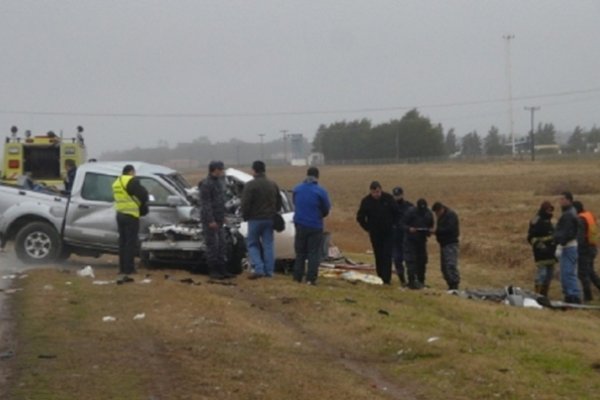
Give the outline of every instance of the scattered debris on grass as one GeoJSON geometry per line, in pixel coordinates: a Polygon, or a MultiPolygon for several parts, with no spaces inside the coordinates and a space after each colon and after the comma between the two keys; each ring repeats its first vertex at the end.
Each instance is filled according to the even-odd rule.
{"type": "Polygon", "coordinates": [[[99,280],[95,280],[91,283],[94,285],[107,285],[115,283],[115,281],[99,280]]]}
{"type": "Polygon", "coordinates": [[[115,322],[116,320],[116,318],[112,316],[104,316],[102,319],[103,322],[115,322]]]}
{"type": "Polygon", "coordinates": [[[92,267],[89,265],[77,271],[77,275],[80,277],[91,277],[93,280],[95,277],[94,272],[92,267]]]}
{"type": "Polygon", "coordinates": [[[15,354],[13,350],[7,350],[0,353],[0,360],[6,360],[11,358],[14,357],[15,354]]]}
{"type": "Polygon", "coordinates": [[[57,355],[51,354],[40,354],[39,356],[38,354],[38,359],[53,359],[57,358],[57,355]]]}
{"type": "Polygon", "coordinates": [[[126,275],[124,275],[116,280],[116,284],[119,285],[121,285],[127,283],[131,283],[135,281],[134,279],[126,275]]]}
{"type": "Polygon", "coordinates": [[[340,277],[342,279],[354,283],[361,282],[376,285],[383,285],[382,279],[376,276],[364,273],[353,271],[348,271],[341,274],[340,277]]]}
{"type": "Polygon", "coordinates": [[[133,320],[140,320],[145,319],[146,315],[145,313],[140,313],[136,314],[133,318],[133,320]]]}
{"type": "Polygon", "coordinates": [[[42,288],[47,291],[50,291],[54,289],[54,286],[49,284],[46,285],[42,288]]]}
{"type": "Polygon", "coordinates": [[[437,341],[440,340],[440,337],[435,336],[433,337],[428,338],[427,343],[432,343],[437,341]]]}
{"type": "Polygon", "coordinates": [[[381,309],[380,310],[379,308],[378,313],[382,315],[389,316],[390,314],[387,310],[381,309]]]}
{"type": "Polygon", "coordinates": [[[349,303],[353,304],[357,303],[357,301],[351,298],[347,297],[343,300],[347,303],[349,303]]]}

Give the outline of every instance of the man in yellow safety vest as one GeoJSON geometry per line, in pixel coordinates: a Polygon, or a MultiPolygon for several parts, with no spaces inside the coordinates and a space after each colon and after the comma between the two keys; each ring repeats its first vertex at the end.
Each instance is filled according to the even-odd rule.
{"type": "Polygon", "coordinates": [[[147,204],[149,196],[147,191],[141,184],[139,179],[135,178],[135,168],[129,164],[123,168],[122,175],[118,177],[112,185],[114,200],[114,206],[117,213],[117,221],[119,236],[119,273],[126,275],[132,274],[136,272],[134,262],[138,247],[139,218],[147,214],[148,210],[147,204]]]}

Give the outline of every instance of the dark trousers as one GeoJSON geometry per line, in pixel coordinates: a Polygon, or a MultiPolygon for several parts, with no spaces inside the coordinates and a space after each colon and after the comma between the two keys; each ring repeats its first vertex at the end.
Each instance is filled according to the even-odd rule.
{"type": "Polygon", "coordinates": [[[391,284],[391,278],[392,257],[393,247],[393,234],[392,230],[387,232],[370,232],[370,238],[373,250],[375,256],[375,260],[377,275],[382,279],[385,284],[391,284]]]}
{"type": "Polygon", "coordinates": [[[215,275],[223,274],[226,270],[225,268],[227,260],[227,254],[225,230],[221,225],[218,229],[211,229],[207,224],[203,224],[203,230],[206,246],[206,257],[209,274],[214,276],[215,275]]]}
{"type": "Polygon", "coordinates": [[[441,268],[442,274],[450,290],[454,289],[458,289],[460,281],[460,276],[458,266],[458,262],[459,246],[457,242],[452,244],[448,244],[440,247],[441,259],[441,268]]]}
{"type": "Polygon", "coordinates": [[[405,258],[407,269],[409,283],[413,283],[418,282],[425,285],[426,271],[426,266],[428,262],[427,245],[426,240],[407,240],[405,243],[405,258]]]}
{"type": "Polygon", "coordinates": [[[589,247],[580,250],[578,256],[578,277],[581,283],[585,302],[592,300],[591,284],[594,284],[600,290],[600,279],[594,269],[594,260],[597,254],[597,249],[594,247],[589,247]]]}
{"type": "Polygon", "coordinates": [[[306,273],[306,280],[309,282],[316,282],[318,275],[318,270],[321,259],[321,251],[323,239],[323,230],[296,225],[296,232],[294,245],[296,256],[294,266],[294,271],[293,276],[296,281],[301,282],[305,273],[305,262],[308,261],[308,265],[306,273]]]}
{"type": "Polygon", "coordinates": [[[394,230],[393,259],[396,271],[396,272],[401,282],[405,282],[404,254],[404,233],[402,229],[398,228],[394,230]]]}
{"type": "Polygon", "coordinates": [[[135,272],[135,257],[138,251],[139,219],[129,215],[120,213],[117,213],[117,221],[119,236],[119,272],[123,274],[129,274],[135,272]]]}

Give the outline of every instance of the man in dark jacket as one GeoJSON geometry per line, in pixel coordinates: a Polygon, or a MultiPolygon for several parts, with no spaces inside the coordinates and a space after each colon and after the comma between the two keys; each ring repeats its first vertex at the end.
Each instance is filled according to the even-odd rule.
{"type": "Polygon", "coordinates": [[[565,302],[579,304],[581,303],[580,292],[577,277],[577,262],[578,256],[577,245],[579,230],[579,219],[573,205],[573,195],[569,192],[563,192],[558,200],[562,210],[562,214],[556,226],[554,234],[554,239],[557,245],[556,255],[559,260],[561,280],[561,284],[565,302]]]}
{"type": "Polygon", "coordinates": [[[356,218],[361,227],[369,234],[375,257],[376,270],[378,275],[386,285],[391,283],[391,269],[393,245],[393,226],[397,216],[397,207],[393,197],[389,193],[383,192],[381,184],[375,180],[370,186],[370,194],[362,199],[356,218]]]}
{"type": "Polygon", "coordinates": [[[248,279],[255,279],[273,276],[275,259],[274,252],[274,228],[273,219],[275,215],[282,207],[282,201],[280,191],[277,185],[266,177],[266,167],[263,161],[255,161],[252,166],[254,179],[246,184],[242,194],[242,201],[241,206],[243,219],[248,222],[247,247],[250,260],[254,270],[248,279]]]}
{"type": "Polygon", "coordinates": [[[594,269],[594,260],[597,255],[598,228],[596,218],[590,211],[585,210],[583,204],[579,201],[574,201],[573,205],[578,214],[580,221],[580,233],[578,236],[578,276],[581,283],[583,294],[583,298],[586,303],[593,300],[591,288],[592,282],[600,291],[600,279],[594,269]]]}
{"type": "Polygon", "coordinates": [[[535,292],[544,296],[548,296],[549,287],[554,273],[554,267],[556,263],[555,253],[556,249],[556,245],[554,241],[554,227],[552,221],[554,208],[549,201],[544,201],[541,205],[535,217],[530,221],[529,226],[527,240],[531,245],[533,250],[534,260],[536,264],[537,270],[535,281],[535,292]]]}
{"type": "Polygon", "coordinates": [[[405,230],[404,219],[407,213],[413,206],[413,204],[404,199],[404,190],[400,187],[395,187],[392,192],[397,205],[397,215],[394,226],[394,236],[393,259],[398,277],[402,286],[406,286],[407,282],[406,280],[404,264],[404,242],[405,230]]]}
{"type": "Polygon", "coordinates": [[[459,229],[459,220],[457,214],[440,202],[436,202],[433,206],[432,209],[436,216],[437,220],[436,228],[434,231],[437,240],[440,246],[441,264],[441,268],[442,274],[448,286],[448,290],[458,290],[460,281],[460,277],[458,265],[459,243],[460,230],[459,229]]]}
{"type": "Polygon", "coordinates": [[[132,274],[136,272],[134,261],[138,250],[139,219],[148,213],[148,204],[149,196],[147,191],[141,184],[138,178],[135,177],[135,168],[129,164],[123,168],[122,175],[116,179],[113,185],[114,206],[117,213],[117,221],[119,236],[119,272],[125,275],[132,274]]]}
{"type": "Polygon", "coordinates": [[[294,281],[302,282],[306,269],[306,280],[308,284],[315,286],[318,274],[323,237],[323,218],[329,214],[331,206],[327,191],[318,184],[319,170],[315,167],[310,167],[307,172],[307,178],[293,189],[293,200],[295,208],[294,221],[296,229],[294,246],[296,255],[294,267],[294,281]],[[307,269],[305,267],[305,261],[309,261],[307,269]]]}
{"type": "Polygon", "coordinates": [[[419,289],[423,288],[425,284],[426,266],[428,262],[427,245],[427,240],[434,225],[434,220],[432,212],[429,209],[425,199],[419,199],[416,206],[409,210],[405,219],[406,232],[404,248],[408,272],[408,287],[412,289],[419,289]]]}
{"type": "Polygon", "coordinates": [[[223,179],[224,173],[224,163],[220,161],[212,161],[209,165],[209,174],[199,185],[201,205],[201,223],[206,245],[206,258],[208,266],[209,275],[211,279],[223,279],[232,278],[234,275],[228,273],[226,267],[227,260],[226,243],[226,239],[224,227],[225,217],[225,192],[223,179]]]}

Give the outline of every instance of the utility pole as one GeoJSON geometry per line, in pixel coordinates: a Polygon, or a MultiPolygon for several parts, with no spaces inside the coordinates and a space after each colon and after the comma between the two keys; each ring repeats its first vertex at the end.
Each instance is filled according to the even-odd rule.
{"type": "Polygon", "coordinates": [[[287,164],[288,157],[287,154],[287,139],[288,135],[287,134],[288,130],[286,129],[280,130],[283,136],[283,153],[284,159],[283,157],[284,165],[287,164]]]}
{"type": "Polygon", "coordinates": [[[264,161],[264,141],[263,139],[265,135],[266,134],[262,133],[258,135],[260,138],[260,147],[261,161],[265,162],[264,161]]]}
{"type": "Polygon", "coordinates": [[[508,88],[508,100],[509,122],[509,129],[512,145],[512,154],[514,159],[516,154],[516,150],[514,132],[513,102],[512,89],[512,79],[511,52],[510,45],[511,41],[515,38],[515,34],[508,34],[502,36],[506,43],[506,69],[508,88]]]}
{"type": "Polygon", "coordinates": [[[540,106],[535,106],[527,107],[528,106],[524,107],[525,110],[530,112],[531,116],[531,123],[530,138],[530,142],[531,160],[535,162],[535,150],[534,129],[534,115],[536,111],[540,110],[540,106]]]}

